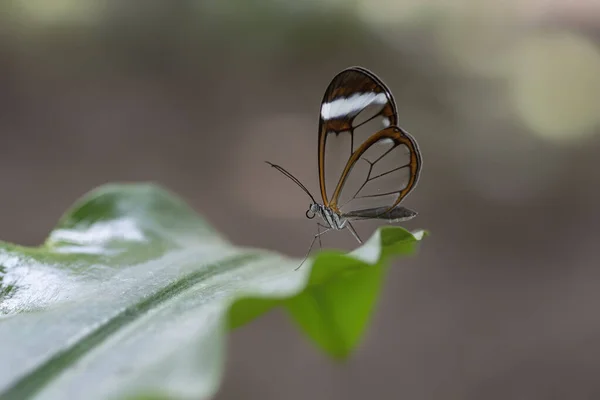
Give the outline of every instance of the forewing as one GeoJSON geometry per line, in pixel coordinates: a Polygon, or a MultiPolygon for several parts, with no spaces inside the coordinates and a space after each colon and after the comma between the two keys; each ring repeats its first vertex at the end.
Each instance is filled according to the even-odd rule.
{"type": "Polygon", "coordinates": [[[329,206],[338,201],[327,196],[338,186],[349,159],[373,134],[383,128],[397,125],[397,113],[395,103],[390,91],[382,81],[371,72],[361,67],[352,67],[344,70],[334,77],[326,91],[320,108],[319,141],[319,174],[320,188],[324,205],[329,206]]]}

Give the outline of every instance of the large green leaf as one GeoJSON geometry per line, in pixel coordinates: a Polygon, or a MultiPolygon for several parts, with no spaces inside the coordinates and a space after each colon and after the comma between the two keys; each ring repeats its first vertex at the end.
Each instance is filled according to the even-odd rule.
{"type": "Polygon", "coordinates": [[[296,272],[299,261],[265,250],[239,248],[230,244],[178,198],[153,185],[108,185],[91,192],[66,213],[43,246],[33,249],[0,242],[0,399],[65,399],[111,399],[165,396],[171,398],[205,398],[215,393],[221,379],[225,354],[225,331],[250,321],[275,306],[284,306],[298,325],[319,347],[336,358],[346,357],[359,341],[379,293],[384,271],[384,261],[391,255],[412,253],[423,234],[412,234],[398,227],[388,227],[379,229],[365,245],[348,254],[326,250],[296,272]]]}

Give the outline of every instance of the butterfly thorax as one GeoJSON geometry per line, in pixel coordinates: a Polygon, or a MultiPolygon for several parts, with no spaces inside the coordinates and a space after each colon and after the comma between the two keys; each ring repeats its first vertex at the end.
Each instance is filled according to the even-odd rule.
{"type": "Polygon", "coordinates": [[[309,211],[319,216],[323,219],[326,224],[326,226],[332,229],[340,230],[344,228],[346,224],[346,220],[337,212],[331,208],[321,204],[314,203],[310,205],[309,211]]]}

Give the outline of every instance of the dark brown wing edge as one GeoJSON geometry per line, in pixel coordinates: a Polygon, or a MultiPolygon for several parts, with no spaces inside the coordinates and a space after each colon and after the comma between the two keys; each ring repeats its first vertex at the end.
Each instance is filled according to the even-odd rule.
{"type": "Polygon", "coordinates": [[[410,176],[409,181],[404,189],[398,191],[398,196],[395,202],[386,209],[391,210],[399,204],[410,192],[417,184],[420,174],[422,163],[421,155],[415,139],[409,134],[396,126],[391,126],[374,134],[357,149],[352,155],[348,161],[342,173],[340,180],[337,185],[329,205],[329,207],[335,211],[339,212],[337,202],[347,178],[355,164],[370,146],[383,139],[392,139],[396,146],[405,145],[410,152],[410,159],[408,165],[410,169],[410,176]]]}
{"type": "Polygon", "coordinates": [[[343,214],[342,217],[351,220],[382,219],[384,219],[390,222],[400,222],[409,220],[414,218],[418,213],[402,206],[397,206],[390,210],[389,207],[379,207],[366,209],[356,210],[343,214]]]}
{"type": "Polygon", "coordinates": [[[357,66],[353,66],[345,69],[338,73],[332,80],[326,90],[319,109],[319,127],[318,148],[319,182],[322,199],[324,205],[329,206],[330,202],[327,195],[325,177],[325,146],[328,133],[333,132],[337,134],[347,131],[352,135],[354,134],[353,121],[355,117],[341,118],[333,119],[325,121],[321,116],[321,111],[323,104],[328,103],[340,98],[346,98],[355,93],[366,92],[385,93],[388,100],[388,102],[378,114],[389,119],[391,127],[397,125],[398,121],[396,105],[392,93],[382,80],[373,73],[365,68],[357,66]],[[347,84],[344,75],[347,75],[349,79],[354,74],[358,75],[353,84],[347,84]]]}

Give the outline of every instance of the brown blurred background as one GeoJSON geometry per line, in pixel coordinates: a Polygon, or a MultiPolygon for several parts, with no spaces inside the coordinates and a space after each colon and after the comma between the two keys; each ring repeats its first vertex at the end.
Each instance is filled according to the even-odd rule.
{"type": "MultiPolygon", "coordinates": [[[[225,382],[217,399],[600,399],[600,270],[598,262],[600,219],[600,2],[591,0],[426,1],[412,0],[227,1],[115,0],[3,0],[0,6],[0,239],[25,244],[38,245],[72,201],[99,184],[116,181],[156,181],[177,192],[236,244],[274,249],[295,256],[303,255],[316,227],[303,216],[309,201],[298,188],[262,161],[281,163],[314,191],[317,186],[316,148],[319,101],[333,74],[350,65],[361,65],[374,71],[390,86],[398,103],[401,125],[418,139],[425,160],[421,183],[405,203],[420,213],[407,227],[431,230],[417,258],[397,261],[390,272],[380,306],[359,350],[347,364],[335,364],[317,351],[295,331],[282,312],[274,312],[232,335],[225,382]]],[[[325,246],[349,249],[356,245],[347,231],[325,236],[325,246]]],[[[366,238],[376,226],[365,222],[357,229],[366,238]]]]}

